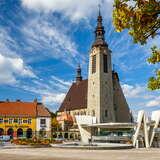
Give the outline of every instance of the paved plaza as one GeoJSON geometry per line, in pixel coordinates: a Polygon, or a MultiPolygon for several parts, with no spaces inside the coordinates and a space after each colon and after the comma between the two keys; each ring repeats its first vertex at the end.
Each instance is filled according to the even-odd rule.
{"type": "Polygon", "coordinates": [[[86,150],[66,149],[46,148],[26,148],[20,149],[16,148],[18,149],[0,149],[0,160],[159,160],[160,158],[160,149],[148,149],[150,150],[145,149],[141,149],[135,150],[137,149],[123,150],[86,150]]]}

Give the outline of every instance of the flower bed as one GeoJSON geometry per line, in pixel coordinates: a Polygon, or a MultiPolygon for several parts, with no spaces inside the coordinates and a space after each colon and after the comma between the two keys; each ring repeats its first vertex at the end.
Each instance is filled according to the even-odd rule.
{"type": "Polygon", "coordinates": [[[51,142],[52,143],[58,143],[54,140],[48,139],[42,139],[35,138],[31,139],[15,139],[10,142],[17,145],[27,145],[42,146],[49,146],[51,142]]]}

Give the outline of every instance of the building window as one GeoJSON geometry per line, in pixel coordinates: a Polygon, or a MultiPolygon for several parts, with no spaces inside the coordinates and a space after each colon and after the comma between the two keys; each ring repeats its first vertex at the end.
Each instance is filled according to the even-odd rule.
{"type": "Polygon", "coordinates": [[[32,119],[30,117],[28,120],[28,124],[31,124],[32,123],[32,119]]]}
{"type": "Polygon", "coordinates": [[[104,72],[107,73],[108,72],[108,68],[107,55],[103,55],[103,64],[104,72]]]}
{"type": "Polygon", "coordinates": [[[46,119],[40,119],[40,124],[46,124],[46,119]]]}
{"type": "Polygon", "coordinates": [[[0,118],[0,124],[4,123],[3,122],[3,118],[0,118]]]}
{"type": "Polygon", "coordinates": [[[14,120],[14,123],[18,123],[18,119],[16,117],[14,120]]]}
{"type": "Polygon", "coordinates": [[[92,57],[92,74],[96,72],[96,55],[95,55],[93,56],[92,57]]]}
{"type": "Polygon", "coordinates": [[[6,119],[5,118],[4,123],[8,123],[8,119],[6,119]]]}
{"type": "Polygon", "coordinates": [[[46,125],[46,119],[40,119],[40,125],[41,127],[45,127],[46,125]]]}
{"type": "Polygon", "coordinates": [[[9,118],[9,124],[12,124],[13,123],[13,119],[11,118],[9,118]]]}
{"type": "Polygon", "coordinates": [[[22,124],[22,120],[23,119],[19,118],[18,124],[22,124]]]}
{"type": "Polygon", "coordinates": [[[23,120],[23,123],[28,123],[28,121],[27,120],[23,120]]]}
{"type": "Polygon", "coordinates": [[[108,117],[108,110],[105,110],[105,117],[108,117]]]}

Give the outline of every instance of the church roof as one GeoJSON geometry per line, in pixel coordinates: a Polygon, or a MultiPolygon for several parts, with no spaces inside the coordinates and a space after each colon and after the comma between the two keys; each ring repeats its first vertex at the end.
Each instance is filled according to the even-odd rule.
{"type": "Polygon", "coordinates": [[[67,110],[66,111],[72,110],[81,109],[87,108],[87,94],[88,84],[88,80],[86,80],[88,79],[77,82],[73,83],[65,97],[64,100],[61,105],[59,109],[60,112],[67,110]]]}
{"type": "MultiPolygon", "coordinates": [[[[73,83],[65,97],[58,111],[60,112],[73,110],[80,109],[86,109],[87,107],[87,99],[88,83],[88,79],[84,80],[81,80],[83,81],[73,83]]],[[[113,70],[112,74],[113,79],[117,79],[119,82],[119,78],[117,72],[114,72],[113,70]]]]}

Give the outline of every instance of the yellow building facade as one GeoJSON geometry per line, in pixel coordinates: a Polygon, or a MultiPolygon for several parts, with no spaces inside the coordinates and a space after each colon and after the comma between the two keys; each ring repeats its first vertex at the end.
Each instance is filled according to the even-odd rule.
{"type": "Polygon", "coordinates": [[[24,102],[18,101],[14,102],[4,101],[2,102],[0,102],[0,136],[5,135],[7,135],[11,137],[12,138],[31,138],[35,136],[39,136],[39,134],[43,132],[43,136],[45,132],[46,134],[46,137],[48,137],[51,130],[51,116],[48,110],[42,103],[38,103],[37,101],[31,102],[24,102]]]}
{"type": "Polygon", "coordinates": [[[32,117],[20,117],[22,118],[14,117],[8,117],[0,116],[0,135],[9,135],[13,137],[25,137],[30,138],[34,135],[36,134],[36,118],[32,117]]]}

